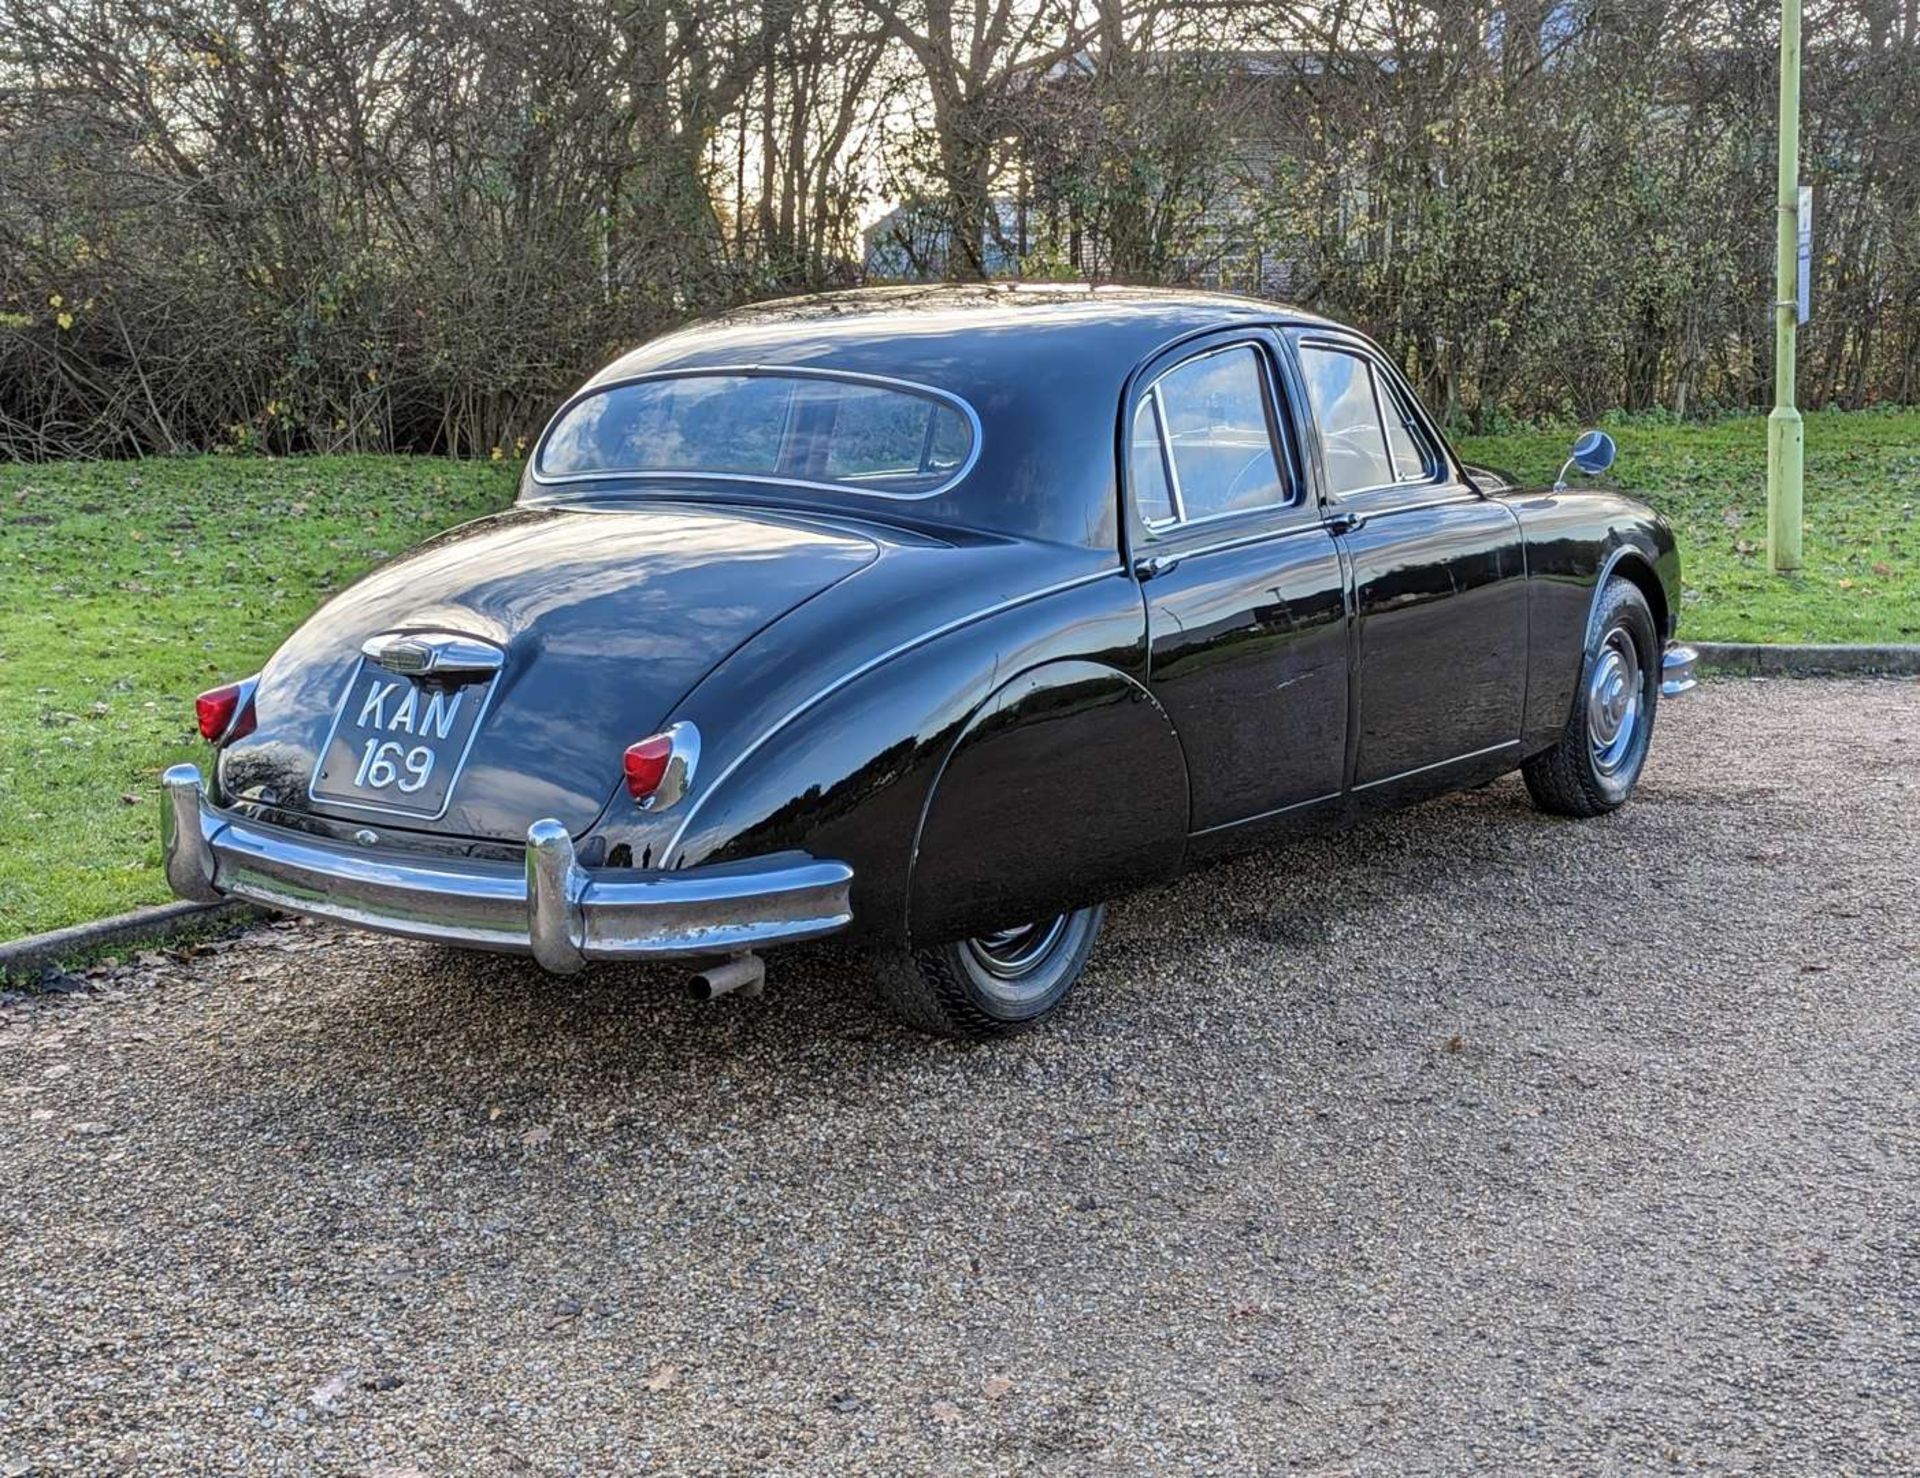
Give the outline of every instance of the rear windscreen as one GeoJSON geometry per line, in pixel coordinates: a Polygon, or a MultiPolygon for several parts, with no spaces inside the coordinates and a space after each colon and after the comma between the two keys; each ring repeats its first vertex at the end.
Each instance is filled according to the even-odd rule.
{"type": "Polygon", "coordinates": [[[539,450],[535,471],[544,481],[591,475],[682,474],[781,479],[897,495],[925,494],[944,487],[965,468],[974,450],[974,423],[958,404],[935,394],[888,384],[774,373],[717,373],[668,376],[615,385],[582,397],[559,416],[539,450]]]}

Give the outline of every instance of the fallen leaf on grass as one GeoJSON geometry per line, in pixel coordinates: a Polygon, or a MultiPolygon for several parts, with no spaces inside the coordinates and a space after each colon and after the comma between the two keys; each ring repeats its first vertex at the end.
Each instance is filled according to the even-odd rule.
{"type": "Polygon", "coordinates": [[[1894,570],[1890,565],[1884,562],[1876,562],[1871,565],[1872,573],[1883,579],[1893,578],[1894,570]]]}

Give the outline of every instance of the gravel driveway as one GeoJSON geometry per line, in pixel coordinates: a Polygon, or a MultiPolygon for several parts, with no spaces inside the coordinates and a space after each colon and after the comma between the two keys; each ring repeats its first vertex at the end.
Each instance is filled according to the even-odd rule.
{"type": "Polygon", "coordinates": [[[1666,709],[1640,798],[1617,818],[1577,824],[1537,816],[1513,779],[1324,841],[1223,866],[1117,908],[1091,974],[1051,1030],[983,1048],[927,1043],[875,1017],[835,953],[777,960],[764,999],[692,1006],[671,971],[605,968],[563,983],[520,965],[279,924],[199,955],[102,972],[84,993],[14,1002],[0,1016],[0,1474],[59,1472],[1205,1472],[1724,1469],[1914,1471],[1920,1432],[1920,683],[1719,682],[1666,709]]]}

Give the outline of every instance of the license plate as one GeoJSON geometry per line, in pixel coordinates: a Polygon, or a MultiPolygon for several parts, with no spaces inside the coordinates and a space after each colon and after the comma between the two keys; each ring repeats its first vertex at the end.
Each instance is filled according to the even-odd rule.
{"type": "Polygon", "coordinates": [[[350,681],[308,792],[316,802],[432,820],[443,816],[492,692],[494,678],[453,685],[404,677],[363,659],[350,681]]]}

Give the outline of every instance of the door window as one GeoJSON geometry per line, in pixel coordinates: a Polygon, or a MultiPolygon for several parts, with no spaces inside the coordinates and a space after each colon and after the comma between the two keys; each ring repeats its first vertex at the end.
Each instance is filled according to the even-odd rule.
{"type": "Polygon", "coordinates": [[[1143,519],[1150,525],[1169,523],[1177,516],[1165,464],[1155,399],[1151,393],[1139,402],[1133,419],[1129,455],[1134,494],[1143,519]]]}
{"type": "Polygon", "coordinates": [[[1386,428],[1396,479],[1401,482],[1426,482],[1436,475],[1439,459],[1406,394],[1385,375],[1375,370],[1375,378],[1386,413],[1386,428]]]}
{"type": "Polygon", "coordinates": [[[1390,456],[1368,361],[1354,353],[1303,344],[1299,353],[1311,410],[1319,428],[1329,492],[1335,496],[1395,483],[1399,480],[1390,456]]]}
{"type": "Polygon", "coordinates": [[[1258,352],[1246,344],[1202,354],[1161,376],[1136,408],[1131,440],[1132,478],[1141,515],[1150,524],[1199,521],[1242,511],[1282,506],[1290,500],[1277,455],[1265,373],[1258,352]]]}

